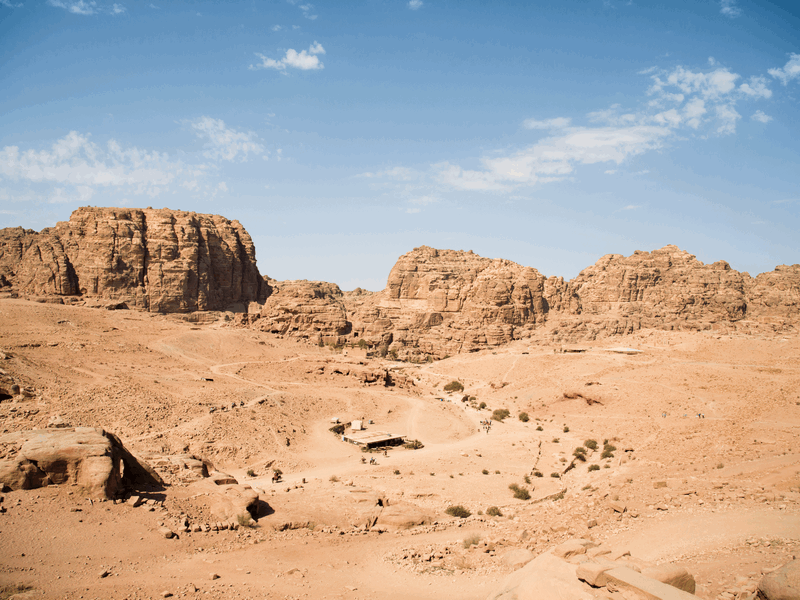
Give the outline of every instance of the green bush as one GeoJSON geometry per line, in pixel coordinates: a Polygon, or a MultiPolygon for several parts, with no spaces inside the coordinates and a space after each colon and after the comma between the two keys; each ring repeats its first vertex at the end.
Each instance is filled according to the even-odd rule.
{"type": "Polygon", "coordinates": [[[560,443],[560,439],[558,438],[553,438],[552,443],[560,443]]]}
{"type": "Polygon", "coordinates": [[[596,464],[593,464],[588,466],[588,471],[596,471],[600,470],[600,466],[596,464]]]}
{"type": "Polygon", "coordinates": [[[529,416],[527,412],[520,412],[518,417],[520,421],[524,422],[528,422],[530,420],[529,416]]]}
{"type": "Polygon", "coordinates": [[[248,477],[256,477],[256,474],[254,470],[252,469],[248,469],[246,473],[248,477]]]}
{"type": "Polygon", "coordinates": [[[330,475],[329,481],[334,483],[339,481],[339,479],[336,475],[332,475],[331,477],[330,475]]]}
{"type": "Polygon", "coordinates": [[[460,518],[466,518],[471,516],[471,512],[462,505],[454,505],[447,508],[445,512],[449,515],[460,518]]]}
{"type": "Polygon", "coordinates": [[[394,472],[395,475],[400,475],[400,473],[401,473],[399,469],[395,469],[394,472]]]}
{"type": "Polygon", "coordinates": [[[357,345],[358,345],[359,348],[363,350],[367,349],[368,345],[368,344],[365,339],[360,339],[357,345]]]}
{"type": "Polygon", "coordinates": [[[454,380],[444,386],[444,390],[450,392],[460,392],[464,390],[463,384],[456,380],[454,380]]]}
{"type": "Polygon", "coordinates": [[[534,476],[539,478],[543,477],[543,475],[539,470],[535,470],[533,473],[534,476]]]}
{"type": "Polygon", "coordinates": [[[514,498],[522,500],[530,500],[530,494],[527,489],[519,486],[515,483],[509,484],[509,489],[513,491],[514,498]]]}
{"type": "Polygon", "coordinates": [[[592,450],[596,450],[598,446],[598,444],[596,440],[592,439],[589,439],[584,442],[584,446],[592,450]]]}
{"type": "Polygon", "coordinates": [[[614,456],[613,451],[609,448],[605,448],[602,453],[601,456],[602,459],[613,458],[614,456]]]}
{"type": "Polygon", "coordinates": [[[503,516],[501,510],[496,506],[492,506],[488,508],[487,507],[486,514],[490,516],[499,517],[503,516]]]}
{"type": "Polygon", "coordinates": [[[491,419],[497,421],[502,422],[506,418],[510,416],[510,411],[504,408],[502,409],[495,409],[492,414],[491,419]]]}
{"type": "Polygon", "coordinates": [[[553,472],[549,475],[553,478],[560,478],[560,474],[557,472],[553,472]]]}
{"type": "Polygon", "coordinates": [[[540,425],[538,426],[537,426],[536,430],[539,431],[543,431],[543,427],[540,425]]]}
{"type": "Polygon", "coordinates": [[[584,454],[586,453],[586,449],[582,446],[578,446],[580,447],[576,447],[573,453],[575,455],[580,454],[584,454]]]}
{"type": "Polygon", "coordinates": [[[424,446],[421,441],[420,441],[416,439],[412,440],[409,440],[404,443],[404,448],[414,450],[423,448],[424,446]]]}
{"type": "Polygon", "coordinates": [[[563,431],[564,433],[568,433],[570,430],[568,426],[564,426],[563,431]]]}
{"type": "Polygon", "coordinates": [[[531,480],[529,476],[527,475],[525,475],[524,478],[525,483],[527,484],[531,484],[531,480]]]}
{"type": "Polygon", "coordinates": [[[487,406],[486,402],[481,402],[479,405],[479,409],[485,409],[487,406]]]}
{"type": "Polygon", "coordinates": [[[482,472],[482,474],[487,475],[489,474],[489,471],[487,469],[483,469],[482,472]]]}

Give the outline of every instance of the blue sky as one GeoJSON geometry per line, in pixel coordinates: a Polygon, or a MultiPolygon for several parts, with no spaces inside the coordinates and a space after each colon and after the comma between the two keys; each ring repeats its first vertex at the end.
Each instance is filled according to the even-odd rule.
{"type": "Polygon", "coordinates": [[[800,11],[796,2],[593,0],[549,2],[484,2],[426,0],[181,2],[80,0],[0,0],[0,226],[48,227],[80,206],[165,207],[224,215],[242,222],[256,242],[260,271],[277,279],[322,279],[347,288],[381,289],[397,257],[419,245],[468,250],[533,266],[546,275],[573,276],[605,254],[650,250],[674,243],[707,263],[722,259],[752,275],[800,260],[800,11]]]}

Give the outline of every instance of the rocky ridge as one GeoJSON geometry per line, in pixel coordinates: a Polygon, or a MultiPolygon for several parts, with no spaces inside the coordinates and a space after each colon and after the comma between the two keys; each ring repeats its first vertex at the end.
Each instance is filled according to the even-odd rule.
{"type": "Polygon", "coordinates": [[[0,286],[10,287],[18,296],[60,302],[88,301],[95,304],[168,313],[226,309],[233,305],[243,306],[264,299],[264,282],[257,269],[253,242],[240,223],[219,216],[164,209],[132,209],[83,207],[73,212],[70,219],[38,233],[20,228],[11,228],[0,231],[0,286]]]}
{"type": "Polygon", "coordinates": [[[383,356],[415,361],[480,350],[535,336],[555,342],[580,342],[647,329],[781,332],[795,330],[800,312],[800,265],[782,266],[754,278],[720,261],[707,265],[672,244],[651,252],[638,251],[627,257],[617,254],[606,255],[569,282],[504,259],[488,259],[469,252],[419,247],[400,257],[388,276],[386,288],[379,292],[343,292],[335,283],[314,281],[277,281],[258,275],[253,242],[240,223],[219,216],[161,209],[80,208],[67,221],[38,233],[20,228],[0,230],[0,287],[15,295],[40,300],[163,312],[232,311],[238,314],[237,323],[275,334],[299,337],[316,344],[355,344],[383,356]]]}

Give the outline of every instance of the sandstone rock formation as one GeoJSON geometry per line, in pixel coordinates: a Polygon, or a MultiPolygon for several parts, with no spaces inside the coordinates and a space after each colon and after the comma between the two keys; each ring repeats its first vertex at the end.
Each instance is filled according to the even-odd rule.
{"type": "Polygon", "coordinates": [[[236,309],[240,314],[237,322],[269,333],[299,337],[316,344],[357,344],[383,356],[405,360],[423,360],[493,347],[538,334],[555,342],[575,342],[631,333],[641,329],[776,331],[795,330],[800,318],[800,265],[782,266],[756,277],[733,270],[724,260],[708,265],[674,246],[627,256],[607,254],[569,282],[507,260],[484,258],[468,252],[419,247],[400,257],[390,272],[385,289],[375,294],[358,289],[344,294],[336,284],[314,281],[276,281],[262,278],[256,269],[253,242],[239,223],[214,215],[151,209],[82,208],[74,212],[69,221],[38,233],[20,228],[0,230],[0,289],[43,301],[82,300],[88,305],[132,308],[162,312],[182,312],[236,309]]]}
{"type": "Polygon", "coordinates": [[[800,560],[792,560],[774,571],[765,575],[759,583],[758,588],[758,598],[768,600],[791,600],[800,598],[800,560]]]}
{"type": "Polygon", "coordinates": [[[249,485],[239,484],[233,477],[219,472],[214,472],[207,477],[191,484],[189,488],[194,493],[207,495],[210,511],[213,516],[223,522],[235,522],[239,519],[249,517],[258,518],[259,496],[249,485]]]}
{"type": "Polygon", "coordinates": [[[239,223],[219,216],[172,210],[101,208],[84,207],[74,211],[69,220],[37,233],[19,228],[3,229],[0,233],[0,275],[20,296],[31,297],[50,296],[74,298],[98,298],[125,303],[128,307],[159,312],[185,312],[201,310],[224,310],[235,304],[245,307],[248,303],[263,300],[265,293],[264,283],[256,267],[254,246],[248,234],[239,223]]]}
{"type": "Polygon", "coordinates": [[[128,452],[117,437],[101,429],[85,427],[77,427],[15,432],[0,436],[0,483],[14,489],[33,489],[51,484],[74,484],[81,491],[92,498],[115,498],[126,486],[141,485],[157,485],[162,482],[155,472],[128,452]]]}

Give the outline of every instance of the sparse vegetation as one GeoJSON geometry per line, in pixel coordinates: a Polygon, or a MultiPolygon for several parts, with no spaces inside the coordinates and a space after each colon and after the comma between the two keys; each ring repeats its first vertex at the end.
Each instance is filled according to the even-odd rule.
{"type": "Polygon", "coordinates": [[[717,469],[720,469],[724,468],[724,464],[720,462],[716,466],[717,469]]]}
{"type": "Polygon", "coordinates": [[[526,475],[525,474],[524,479],[525,483],[527,484],[531,484],[531,481],[530,476],[526,475]]]}
{"type": "Polygon", "coordinates": [[[472,513],[462,505],[454,505],[447,508],[445,512],[449,515],[460,518],[465,518],[470,517],[472,513]]]}
{"type": "Polygon", "coordinates": [[[486,511],[487,515],[495,517],[499,517],[503,516],[501,510],[496,506],[490,506],[486,511]]]}
{"type": "Polygon", "coordinates": [[[400,475],[401,473],[399,469],[395,469],[394,472],[395,475],[400,475]]]}
{"type": "Polygon", "coordinates": [[[520,412],[518,416],[519,420],[523,422],[527,422],[530,420],[529,416],[527,412],[520,412]]]}
{"type": "Polygon", "coordinates": [[[563,432],[566,433],[568,433],[570,431],[569,427],[565,425],[563,428],[563,432]]]}
{"type": "Polygon", "coordinates": [[[464,387],[462,383],[456,380],[454,380],[444,386],[444,390],[448,392],[460,392],[464,390],[464,387]]]}
{"type": "Polygon", "coordinates": [[[23,593],[30,590],[34,589],[32,585],[24,584],[17,583],[15,584],[10,584],[0,585],[0,600],[5,600],[17,594],[23,593]]]}
{"type": "Polygon", "coordinates": [[[480,542],[481,538],[480,534],[472,534],[464,538],[462,544],[463,548],[468,549],[472,546],[476,545],[480,542]]]}
{"type": "Polygon", "coordinates": [[[592,464],[588,466],[588,471],[596,471],[600,470],[600,466],[596,464],[592,464]]]}
{"type": "Polygon", "coordinates": [[[331,475],[329,479],[330,482],[339,482],[339,478],[335,475],[331,475]]]}
{"type": "Polygon", "coordinates": [[[404,448],[414,450],[423,448],[424,446],[420,440],[414,439],[415,440],[410,440],[406,441],[403,445],[404,448]]]}
{"type": "Polygon", "coordinates": [[[598,444],[596,440],[592,439],[589,439],[585,441],[583,445],[587,448],[592,450],[596,450],[598,446],[598,444]]]}
{"type": "Polygon", "coordinates": [[[556,444],[560,443],[560,438],[553,438],[552,441],[552,443],[556,443],[556,444]]]}
{"type": "Polygon", "coordinates": [[[256,473],[253,469],[249,469],[246,471],[246,475],[249,477],[256,477],[256,473]]]}
{"type": "Polygon", "coordinates": [[[553,472],[549,475],[553,478],[560,478],[560,474],[557,472],[553,472]]]}
{"type": "Polygon", "coordinates": [[[534,476],[539,478],[543,477],[543,475],[539,470],[535,470],[533,473],[534,476]]]}
{"type": "Polygon", "coordinates": [[[479,405],[479,409],[484,410],[487,406],[486,402],[481,402],[479,405]]]}
{"type": "Polygon", "coordinates": [[[500,470],[495,470],[495,474],[501,474],[500,470]]]}
{"type": "Polygon", "coordinates": [[[515,483],[509,484],[509,489],[512,490],[514,498],[522,500],[530,500],[530,494],[528,490],[519,486],[515,483]]]}
{"type": "Polygon", "coordinates": [[[360,339],[357,345],[359,349],[365,350],[368,348],[368,344],[365,339],[360,339]]]}
{"type": "Polygon", "coordinates": [[[483,469],[482,472],[483,475],[488,475],[489,473],[490,472],[486,469],[483,469]]]}
{"type": "Polygon", "coordinates": [[[536,430],[539,431],[543,431],[543,427],[540,425],[538,426],[537,426],[536,430]]]}
{"type": "Polygon", "coordinates": [[[491,419],[497,421],[502,422],[506,418],[510,417],[510,410],[503,408],[501,409],[495,409],[492,414],[491,419]]]}
{"type": "Polygon", "coordinates": [[[252,528],[254,525],[252,518],[250,514],[246,512],[238,514],[236,518],[237,523],[241,527],[248,528],[252,528]]]}

